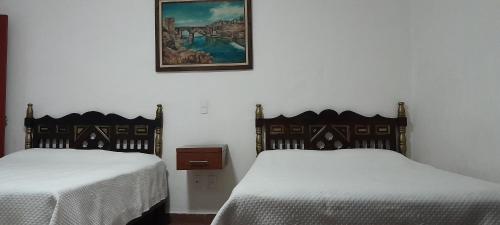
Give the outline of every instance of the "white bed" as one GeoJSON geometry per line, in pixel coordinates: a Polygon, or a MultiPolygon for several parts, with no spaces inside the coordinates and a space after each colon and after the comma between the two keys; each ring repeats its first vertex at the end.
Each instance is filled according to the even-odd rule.
{"type": "Polygon", "coordinates": [[[310,224],[319,225],[348,224],[371,225],[407,224],[478,225],[500,225],[500,185],[440,170],[430,166],[418,163],[392,151],[367,149],[348,150],[328,151],[283,150],[262,152],[247,174],[233,191],[229,199],[220,210],[212,224],[217,225],[247,225],[270,224],[277,225],[310,224]]]}
{"type": "Polygon", "coordinates": [[[98,150],[42,149],[31,149],[13,153],[0,159],[0,225],[65,225],[69,224],[102,225],[124,225],[167,197],[166,165],[158,156],[139,153],[122,153],[98,150]]]}

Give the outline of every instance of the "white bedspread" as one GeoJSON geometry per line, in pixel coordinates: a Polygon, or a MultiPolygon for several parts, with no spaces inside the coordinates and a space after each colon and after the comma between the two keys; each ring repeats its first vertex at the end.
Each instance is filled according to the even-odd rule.
{"type": "Polygon", "coordinates": [[[0,225],[123,225],[137,217],[154,205],[167,197],[166,167],[163,161],[156,156],[139,153],[123,153],[95,150],[45,149],[33,149],[14,153],[0,159],[0,225]]]}
{"type": "Polygon", "coordinates": [[[267,151],[260,154],[248,173],[233,191],[229,199],[220,210],[212,224],[217,225],[257,225],[262,224],[285,225],[330,225],[339,224],[362,225],[410,225],[434,224],[447,225],[500,225],[500,185],[440,170],[408,159],[394,152],[385,150],[344,150],[323,152],[315,151],[287,151],[267,151]]]}

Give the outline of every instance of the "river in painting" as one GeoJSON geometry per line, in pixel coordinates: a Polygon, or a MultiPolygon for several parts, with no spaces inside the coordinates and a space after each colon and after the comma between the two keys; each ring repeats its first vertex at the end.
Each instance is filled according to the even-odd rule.
{"type": "Polygon", "coordinates": [[[202,35],[195,35],[194,40],[190,42],[187,37],[183,37],[184,47],[188,49],[209,53],[213,58],[215,63],[219,64],[226,63],[245,62],[246,56],[245,48],[232,41],[226,40],[222,38],[214,37],[206,37],[202,35]]]}

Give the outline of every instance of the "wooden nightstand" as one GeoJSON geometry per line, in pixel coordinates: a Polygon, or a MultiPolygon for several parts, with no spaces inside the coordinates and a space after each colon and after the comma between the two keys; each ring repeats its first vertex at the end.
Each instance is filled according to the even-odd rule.
{"type": "Polygon", "coordinates": [[[212,170],[223,169],[225,162],[225,157],[227,149],[227,145],[199,145],[197,146],[183,146],[176,149],[177,165],[177,170],[212,170]]]}

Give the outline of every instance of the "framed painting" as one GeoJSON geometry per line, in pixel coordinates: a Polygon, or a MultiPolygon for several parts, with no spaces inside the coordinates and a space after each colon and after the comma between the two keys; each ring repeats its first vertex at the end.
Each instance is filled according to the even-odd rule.
{"type": "Polygon", "coordinates": [[[236,70],[253,69],[252,45],[251,0],[156,0],[156,71],[184,71],[207,70],[236,70]]]}

